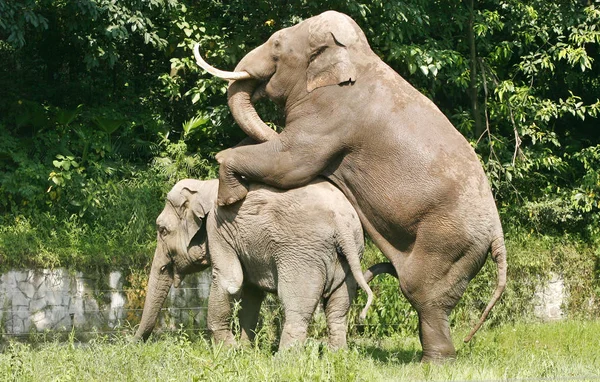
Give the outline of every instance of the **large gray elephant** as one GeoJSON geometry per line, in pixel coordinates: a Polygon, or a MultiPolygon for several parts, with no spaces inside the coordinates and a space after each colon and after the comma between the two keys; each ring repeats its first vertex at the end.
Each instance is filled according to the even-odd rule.
{"type": "Polygon", "coordinates": [[[220,166],[219,205],[230,205],[244,198],[247,191],[246,181],[257,181],[284,189],[305,185],[319,175],[326,177],[342,191],[356,209],[365,230],[394,266],[399,277],[400,289],[417,311],[424,361],[456,357],[447,317],[465,291],[468,283],[482,267],[489,251],[498,268],[498,282],[491,300],[466,341],[474,334],[503,292],[506,282],[506,252],[501,224],[487,178],[472,147],[435,105],[387,65],[372,51],[362,30],[349,16],[329,11],[272,34],[267,42],[248,53],[239,63],[234,72],[219,71],[204,62],[195,46],[195,55],[199,64],[213,74],[229,80],[228,101],[233,115],[242,129],[259,144],[237,147],[220,152],[217,156],[220,166]],[[278,135],[258,117],[252,102],[264,95],[285,107],[285,129],[278,135]]]}
{"type": "Polygon", "coordinates": [[[168,194],[165,207],[157,219],[157,246],[152,265],[141,323],[134,337],[146,340],[151,333],[171,285],[179,286],[183,276],[212,266],[212,282],[209,295],[207,324],[215,339],[230,344],[235,342],[229,324],[232,300],[241,295],[241,311],[239,316],[242,340],[252,340],[265,291],[278,294],[284,307],[285,320],[280,341],[280,348],[286,348],[294,342],[305,340],[308,324],[319,301],[323,297],[331,347],[343,347],[346,343],[346,317],[358,283],[368,296],[368,300],[361,314],[363,318],[372,300],[372,293],[361,271],[360,260],[364,247],[363,231],[355,210],[339,190],[325,180],[317,180],[304,187],[288,191],[283,191],[259,184],[252,185],[244,203],[225,207],[216,206],[218,180],[203,181],[188,179],[178,182],[168,194]]]}

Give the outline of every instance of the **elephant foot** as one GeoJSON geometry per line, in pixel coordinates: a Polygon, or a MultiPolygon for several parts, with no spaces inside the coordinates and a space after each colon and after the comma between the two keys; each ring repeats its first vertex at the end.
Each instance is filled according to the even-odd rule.
{"type": "Polygon", "coordinates": [[[347,349],[347,344],[345,336],[343,339],[332,339],[330,338],[328,342],[328,348],[332,351],[336,351],[342,349],[347,349]]]}
{"type": "Polygon", "coordinates": [[[225,346],[236,346],[237,342],[231,330],[227,329],[211,329],[212,340],[214,344],[221,344],[225,346]]]}
{"type": "Polygon", "coordinates": [[[234,186],[228,186],[221,182],[220,182],[219,186],[217,202],[218,206],[224,206],[233,204],[245,198],[248,192],[248,190],[246,186],[240,183],[234,186]]]}
{"type": "Polygon", "coordinates": [[[232,154],[233,152],[231,148],[217,153],[216,158],[220,164],[219,175],[219,185],[217,203],[220,206],[230,205],[245,198],[248,192],[248,187],[244,184],[244,180],[242,176],[236,173],[232,154]]]}
{"type": "Polygon", "coordinates": [[[439,364],[456,361],[456,351],[454,347],[451,342],[448,343],[441,343],[436,346],[432,346],[429,344],[424,344],[424,347],[421,359],[421,363],[426,363],[439,364]]]}
{"type": "Polygon", "coordinates": [[[422,308],[419,313],[420,337],[423,351],[421,361],[423,363],[442,363],[456,359],[456,351],[451,338],[448,316],[449,308],[441,308],[438,306],[427,306],[422,308]]]}
{"type": "Polygon", "coordinates": [[[306,331],[307,327],[302,326],[294,331],[292,331],[284,326],[281,336],[279,346],[279,351],[302,346],[306,340],[307,335],[306,331]]]}
{"type": "Polygon", "coordinates": [[[442,353],[429,354],[423,353],[421,360],[421,364],[422,363],[441,364],[453,362],[456,360],[456,355],[455,353],[449,354],[440,354],[442,353]]]}

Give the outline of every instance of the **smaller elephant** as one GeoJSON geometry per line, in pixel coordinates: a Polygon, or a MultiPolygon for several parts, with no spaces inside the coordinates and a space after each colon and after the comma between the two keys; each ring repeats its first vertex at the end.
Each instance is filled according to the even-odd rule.
{"type": "Polygon", "coordinates": [[[231,307],[234,298],[241,297],[241,310],[239,316],[242,341],[253,340],[261,304],[266,292],[277,293],[283,306],[285,317],[279,348],[286,348],[305,339],[309,322],[321,298],[323,299],[331,346],[337,348],[346,346],[347,316],[358,283],[368,296],[368,300],[361,314],[362,319],[372,301],[373,295],[361,271],[360,262],[364,247],[363,231],[357,214],[342,192],[325,180],[317,180],[301,188],[285,191],[259,184],[251,184],[246,200],[230,206],[217,206],[218,180],[204,181],[188,179],[178,182],[168,194],[165,207],[157,220],[157,246],[152,265],[141,323],[135,335],[136,339],[147,339],[154,327],[157,317],[172,284],[178,287],[184,275],[212,267],[212,282],[209,295],[207,324],[215,339],[230,344],[235,343],[229,324],[232,312],[231,307]]]}

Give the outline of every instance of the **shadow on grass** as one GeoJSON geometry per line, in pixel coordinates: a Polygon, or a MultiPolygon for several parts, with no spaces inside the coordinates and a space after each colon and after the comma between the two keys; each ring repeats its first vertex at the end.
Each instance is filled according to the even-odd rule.
{"type": "Polygon", "coordinates": [[[379,362],[390,364],[401,364],[420,363],[421,351],[413,348],[407,348],[395,347],[392,349],[385,349],[380,346],[372,344],[354,344],[354,346],[367,356],[379,362]]]}

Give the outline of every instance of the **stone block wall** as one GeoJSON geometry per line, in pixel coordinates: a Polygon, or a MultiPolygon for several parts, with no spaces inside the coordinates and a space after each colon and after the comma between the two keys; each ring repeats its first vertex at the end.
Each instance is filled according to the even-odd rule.
{"type": "MultiPolygon", "coordinates": [[[[121,272],[115,272],[105,275],[87,275],[80,272],[70,272],[64,269],[54,270],[34,270],[12,271],[0,275],[0,334],[11,336],[47,331],[58,332],[75,329],[76,333],[110,332],[131,324],[136,324],[141,316],[142,301],[129,303],[124,288],[124,280],[121,272]]],[[[206,329],[206,309],[211,280],[210,270],[198,274],[186,276],[180,287],[171,289],[155,330],[176,330],[182,325],[187,328],[206,329]]],[[[548,283],[540,284],[534,296],[534,313],[540,320],[554,320],[564,318],[564,304],[568,297],[561,276],[553,274],[548,283]]]]}
{"type": "MultiPolygon", "coordinates": [[[[141,307],[130,308],[123,287],[123,277],[121,272],[113,272],[105,276],[87,275],[80,272],[69,272],[63,268],[54,270],[34,270],[10,271],[0,276],[0,332],[9,335],[20,335],[48,330],[53,331],[68,331],[74,328],[77,332],[88,331],[109,331],[124,325],[126,318],[141,317],[141,307]]],[[[172,287],[156,328],[178,329],[179,324],[204,328],[208,293],[210,284],[210,272],[204,272],[194,275],[188,275],[178,290],[172,287]]]]}

